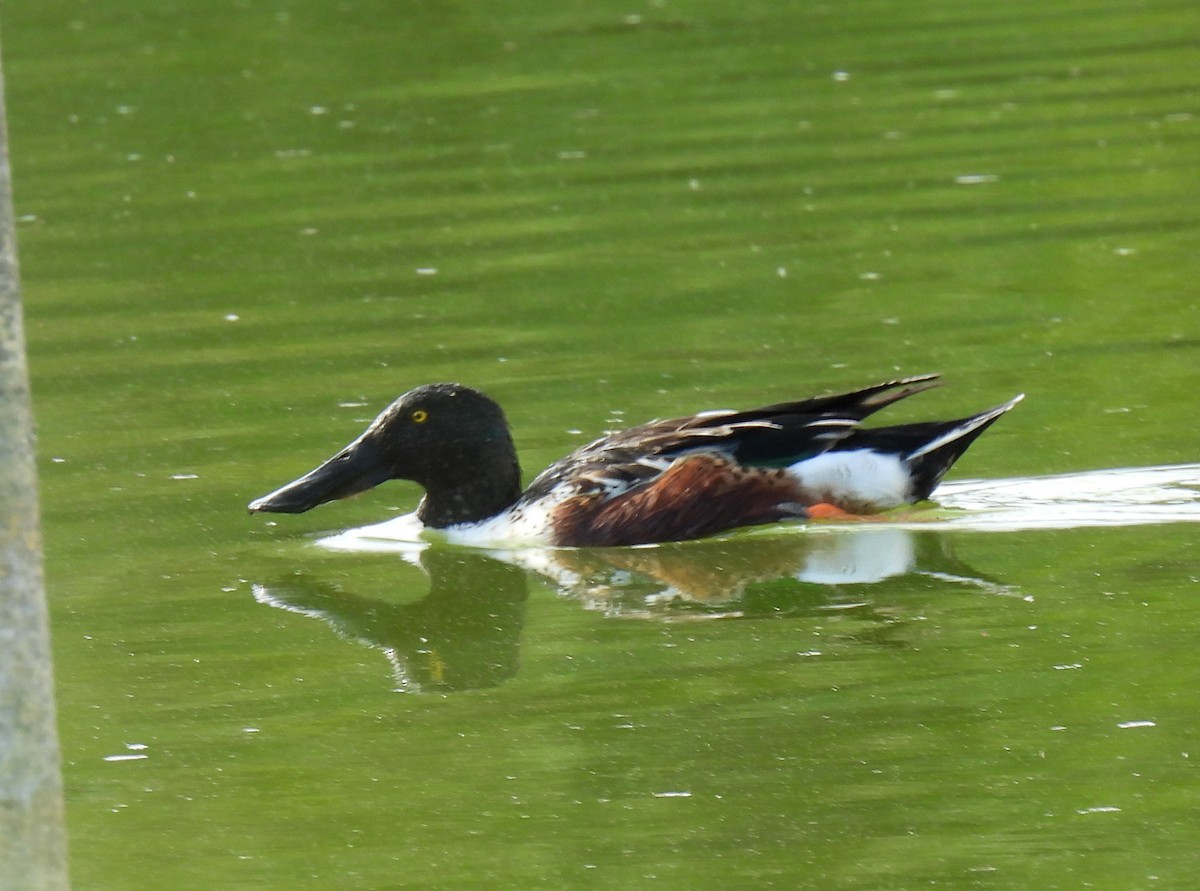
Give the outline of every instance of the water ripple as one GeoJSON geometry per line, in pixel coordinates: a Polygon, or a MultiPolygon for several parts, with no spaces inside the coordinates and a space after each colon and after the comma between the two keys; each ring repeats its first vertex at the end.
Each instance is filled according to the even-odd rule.
{"type": "Polygon", "coordinates": [[[944,518],[937,525],[987,531],[999,531],[1136,525],[1200,521],[1200,463],[1111,469],[1049,476],[949,482],[942,485],[935,494],[943,508],[966,512],[944,518]]]}

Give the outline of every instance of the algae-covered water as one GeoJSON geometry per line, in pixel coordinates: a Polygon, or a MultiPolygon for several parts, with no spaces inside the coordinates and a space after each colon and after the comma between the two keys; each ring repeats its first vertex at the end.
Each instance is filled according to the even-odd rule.
{"type": "Polygon", "coordinates": [[[590,3],[8,0],[0,10],[41,482],[74,887],[81,889],[234,888],[1191,888],[1197,869],[1200,560],[1194,519],[1200,208],[1198,12],[1193,3],[707,2],[590,3]],[[410,511],[421,493],[404,482],[296,517],[247,516],[245,503],[329,457],[397,394],[429,380],[461,380],[498,398],[511,420],[527,477],[607,428],[715,407],[746,407],[935,370],[948,384],[887,411],[894,421],[957,416],[1027,394],[960,462],[944,510],[930,523],[762,532],[653,549],[500,556],[437,545],[400,553],[321,547],[324,536],[410,511]],[[1138,501],[1115,468],[1154,468],[1170,494],[1138,501]],[[1049,477],[1069,484],[997,491],[984,481],[1049,477]],[[1100,517],[1149,507],[1148,523],[1104,525],[1100,517]],[[1026,517],[1020,523],[962,523],[1004,508],[1026,517]]]}

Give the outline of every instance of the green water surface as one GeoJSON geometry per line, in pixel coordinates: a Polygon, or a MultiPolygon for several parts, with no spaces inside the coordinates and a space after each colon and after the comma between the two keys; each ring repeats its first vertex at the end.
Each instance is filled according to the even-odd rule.
{"type": "MultiPolygon", "coordinates": [[[[315,535],[411,510],[420,490],[402,483],[297,517],[247,517],[244,504],[327,458],[402,390],[448,378],[483,388],[506,406],[528,475],[605,429],[654,417],[775,401],[935,370],[951,385],[888,411],[898,421],[965,414],[1027,392],[1027,399],[974,446],[955,474],[992,477],[1195,461],[1200,277],[1200,8],[1185,0],[1029,2],[515,2],[252,0],[7,0],[0,10],[40,469],[74,886],[79,889],[846,888],[1192,888],[1200,862],[1198,541],[1195,524],[999,533],[920,532],[917,570],[870,584],[826,585],[756,577],[735,591],[690,575],[721,607],[640,609],[626,591],[588,601],[486,556],[434,547],[418,568],[391,554],[338,554],[314,547],[315,535]]],[[[770,549],[739,540],[683,546],[681,568],[769,565],[770,549]]]]}

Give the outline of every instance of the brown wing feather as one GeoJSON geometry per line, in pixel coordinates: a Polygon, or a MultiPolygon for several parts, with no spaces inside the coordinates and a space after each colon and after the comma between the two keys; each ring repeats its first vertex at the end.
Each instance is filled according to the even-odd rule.
{"type": "Polygon", "coordinates": [[[608,499],[599,492],[586,493],[567,500],[556,510],[553,522],[555,544],[567,546],[616,546],[691,539],[739,527],[804,516],[803,495],[796,481],[780,470],[742,467],[716,454],[698,453],[678,459],[657,480],[608,499]]]}
{"type": "Polygon", "coordinates": [[[727,410],[653,421],[612,433],[579,448],[540,473],[526,490],[525,497],[532,500],[550,493],[560,483],[583,474],[597,473],[628,482],[645,478],[646,470],[637,466],[641,457],[679,454],[691,450],[719,449],[753,465],[779,466],[781,462],[791,463],[807,454],[824,451],[852,434],[864,418],[899,400],[938,385],[937,375],[927,374],[894,380],[851,392],[810,398],[743,411],[727,410]]]}

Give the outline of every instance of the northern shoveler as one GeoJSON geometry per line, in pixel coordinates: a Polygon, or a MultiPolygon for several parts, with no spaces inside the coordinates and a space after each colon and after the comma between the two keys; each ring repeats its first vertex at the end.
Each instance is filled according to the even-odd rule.
{"type": "Polygon", "coordinates": [[[596,439],[547,468],[523,492],[516,450],[502,408],[481,392],[453,382],[425,385],[405,393],[380,414],[360,437],[308,474],[249,504],[250,512],[300,513],[326,502],[354,495],[390,479],[414,480],[426,489],[415,515],[425,527],[444,531],[453,539],[480,544],[517,541],[562,546],[617,546],[698,538],[736,528],[785,520],[872,513],[927,499],[951,466],[982,432],[1023,397],[966,418],[867,429],[860,426],[863,419],[894,402],[937,385],[937,375],[929,374],[895,380],[847,393],[821,396],[744,411],[723,410],[643,424],[596,439]]]}

